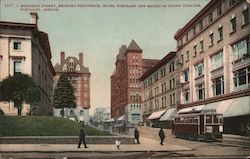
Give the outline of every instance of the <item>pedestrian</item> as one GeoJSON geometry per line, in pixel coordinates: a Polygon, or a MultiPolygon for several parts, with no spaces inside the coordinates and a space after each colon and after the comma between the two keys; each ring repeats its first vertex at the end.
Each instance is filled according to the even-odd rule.
{"type": "Polygon", "coordinates": [[[79,139],[78,149],[79,148],[80,148],[82,141],[83,143],[85,148],[88,148],[86,144],[85,135],[85,133],[83,127],[85,126],[82,126],[80,130],[79,139]]]}
{"type": "Polygon", "coordinates": [[[140,144],[139,137],[139,132],[137,128],[135,128],[134,133],[135,140],[137,140],[137,144],[140,144]]]}
{"type": "Polygon", "coordinates": [[[160,144],[163,145],[163,142],[165,138],[165,136],[164,132],[162,128],[160,128],[159,135],[159,136],[161,140],[160,144]]]}

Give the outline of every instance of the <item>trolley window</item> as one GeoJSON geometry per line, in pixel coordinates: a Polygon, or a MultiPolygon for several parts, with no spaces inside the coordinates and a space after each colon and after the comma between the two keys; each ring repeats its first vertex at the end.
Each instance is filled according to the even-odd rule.
{"type": "Polygon", "coordinates": [[[206,123],[212,123],[212,115],[206,115],[206,123]]]}

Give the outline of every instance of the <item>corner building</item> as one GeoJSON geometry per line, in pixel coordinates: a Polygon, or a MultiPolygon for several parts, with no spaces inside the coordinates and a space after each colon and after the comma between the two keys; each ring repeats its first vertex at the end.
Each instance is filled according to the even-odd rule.
{"type": "MultiPolygon", "coordinates": [[[[69,81],[70,81],[73,88],[74,88],[74,92],[76,99],[76,107],[74,110],[73,108],[65,109],[65,116],[73,120],[84,121],[86,124],[89,123],[89,110],[91,106],[90,105],[90,79],[91,73],[89,72],[89,68],[84,66],[84,60],[83,53],[79,53],[79,60],[75,57],[69,56],[65,59],[65,52],[61,52],[60,59],[60,63],[57,63],[54,67],[56,74],[54,77],[54,87],[56,87],[57,82],[59,79],[61,75],[63,75],[67,76],[69,81]]],[[[62,110],[60,109],[55,109],[54,108],[55,116],[62,116],[62,110]]]]}
{"type": "MultiPolygon", "coordinates": [[[[53,77],[55,73],[51,61],[51,53],[49,39],[48,34],[38,30],[38,15],[35,13],[30,13],[31,17],[31,23],[26,23],[10,22],[0,21],[0,83],[4,78],[18,74],[22,73],[27,74],[32,77],[39,90],[41,94],[41,99],[37,106],[32,107],[31,105],[23,103],[22,111],[22,115],[26,115],[30,112],[35,115],[52,115],[53,113],[52,101],[51,100],[53,89],[53,77]]],[[[15,107],[13,102],[0,102],[0,109],[2,109],[5,115],[17,115],[17,108],[15,107]]]]}
{"type": "Polygon", "coordinates": [[[187,110],[191,107],[196,110],[215,109],[218,113],[222,113],[224,117],[224,133],[230,133],[239,134],[246,130],[246,126],[250,123],[250,55],[249,36],[250,32],[249,19],[249,4],[244,0],[212,0],[180,30],[176,33],[175,38],[177,41],[177,54],[180,66],[180,79],[181,85],[180,92],[181,92],[179,109],[187,110]]]}
{"type": "Polygon", "coordinates": [[[114,72],[111,77],[111,118],[123,118],[126,123],[136,124],[142,121],[142,99],[141,94],[142,88],[142,84],[140,80],[141,75],[144,73],[158,62],[158,60],[142,59],[142,50],[134,40],[132,40],[129,46],[122,45],[116,58],[116,67],[114,72]]]}

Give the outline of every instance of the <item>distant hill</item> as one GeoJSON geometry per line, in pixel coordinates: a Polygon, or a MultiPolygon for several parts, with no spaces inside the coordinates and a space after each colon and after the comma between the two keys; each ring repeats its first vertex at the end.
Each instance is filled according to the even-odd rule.
{"type": "MultiPolygon", "coordinates": [[[[0,136],[78,136],[81,125],[80,123],[64,118],[53,117],[43,116],[1,116],[0,114],[0,136]]],[[[113,135],[108,132],[103,132],[88,126],[85,126],[85,131],[87,136],[108,136],[113,135]]]]}

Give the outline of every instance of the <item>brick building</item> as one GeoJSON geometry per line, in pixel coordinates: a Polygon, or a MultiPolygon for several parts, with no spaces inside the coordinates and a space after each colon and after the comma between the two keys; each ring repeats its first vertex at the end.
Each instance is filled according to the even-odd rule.
{"type": "Polygon", "coordinates": [[[134,40],[132,40],[129,46],[122,45],[116,58],[116,67],[114,72],[111,77],[111,118],[123,118],[126,122],[131,123],[137,123],[142,122],[142,97],[141,99],[142,84],[140,80],[141,75],[144,73],[156,63],[159,61],[157,60],[142,59],[142,50],[134,40]]]}
{"type": "Polygon", "coordinates": [[[180,30],[176,33],[175,38],[177,41],[177,54],[180,65],[180,79],[182,86],[180,90],[181,95],[179,109],[183,109],[180,111],[188,111],[190,107],[197,110],[212,109],[216,109],[218,113],[223,113],[224,117],[224,132],[229,133],[236,133],[236,134],[245,129],[247,124],[250,124],[250,109],[249,105],[250,101],[250,53],[249,36],[250,32],[249,19],[249,4],[244,0],[212,0],[180,30]]]}
{"type": "MultiPolygon", "coordinates": [[[[65,52],[61,52],[60,59],[61,59],[60,63],[57,63],[54,67],[56,74],[54,77],[54,87],[55,87],[58,80],[61,75],[66,75],[73,86],[76,99],[76,103],[77,107],[75,109],[71,108],[69,109],[65,109],[65,116],[71,118],[72,120],[85,121],[85,123],[88,123],[89,121],[90,98],[90,79],[91,73],[89,72],[89,68],[84,66],[84,64],[83,53],[79,53],[79,60],[75,57],[67,56],[69,57],[65,58],[65,52]]],[[[61,109],[54,109],[55,115],[55,116],[59,116],[63,115],[60,113],[62,113],[61,109]]]]}
{"type": "MultiPolygon", "coordinates": [[[[53,115],[53,110],[51,100],[52,93],[53,89],[53,76],[55,73],[51,61],[52,56],[51,55],[50,45],[47,33],[38,30],[38,15],[35,13],[31,13],[31,23],[27,23],[9,22],[0,21],[0,81],[9,76],[12,76],[16,74],[23,73],[27,74],[31,76],[38,87],[41,93],[41,100],[38,106],[31,108],[31,106],[27,104],[23,104],[22,111],[22,115],[25,115],[33,109],[33,114],[42,115],[53,115]]],[[[17,115],[17,108],[15,107],[13,102],[0,102],[0,107],[6,115],[17,115]]]]}

